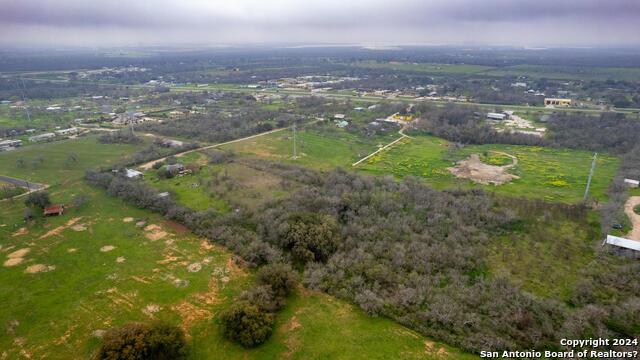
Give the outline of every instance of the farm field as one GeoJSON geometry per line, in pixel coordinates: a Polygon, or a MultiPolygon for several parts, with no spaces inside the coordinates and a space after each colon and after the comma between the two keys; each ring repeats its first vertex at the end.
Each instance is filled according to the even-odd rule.
{"type": "MultiPolygon", "coordinates": [[[[222,338],[215,315],[230,305],[252,281],[253,272],[233,260],[231,253],[192,234],[183,227],[148,211],[135,208],[107,195],[104,191],[86,185],[82,179],[84,169],[119,161],[136,150],[136,146],[99,144],[93,136],[69,141],[45,144],[0,154],[0,171],[14,176],[51,184],[48,190],[53,202],[68,204],[64,216],[37,219],[27,224],[22,219],[24,207],[22,200],[0,202],[0,301],[4,305],[0,312],[0,323],[6,325],[6,336],[0,337],[0,356],[4,359],[40,358],[63,359],[86,359],[97,348],[102,330],[131,321],[145,321],[160,319],[183,326],[190,340],[190,359],[209,359],[223,355],[227,359],[304,358],[395,358],[401,356],[409,359],[440,358],[443,353],[454,359],[477,358],[443,344],[434,342],[385,318],[371,318],[352,305],[322,294],[299,289],[277,318],[275,331],[270,340],[259,348],[248,350],[222,338]],[[76,166],[64,167],[69,151],[78,151],[76,166]],[[15,169],[17,158],[26,159],[27,169],[15,169]],[[31,167],[31,161],[44,157],[37,167],[31,167]],[[74,202],[81,195],[85,201],[74,202]]],[[[238,169],[228,169],[229,174],[241,177],[251,175],[245,166],[237,165],[238,169]]],[[[200,161],[195,153],[190,160],[200,161]]],[[[245,192],[241,187],[232,191],[245,192]]]]}

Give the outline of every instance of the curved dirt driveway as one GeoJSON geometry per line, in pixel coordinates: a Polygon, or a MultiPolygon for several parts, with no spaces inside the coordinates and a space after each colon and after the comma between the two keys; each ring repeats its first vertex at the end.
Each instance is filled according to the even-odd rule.
{"type": "Polygon", "coordinates": [[[632,231],[625,237],[629,239],[640,241],[640,215],[636,214],[633,209],[640,204],[640,196],[632,196],[627,201],[624,208],[625,212],[629,218],[633,227],[632,231]]]}

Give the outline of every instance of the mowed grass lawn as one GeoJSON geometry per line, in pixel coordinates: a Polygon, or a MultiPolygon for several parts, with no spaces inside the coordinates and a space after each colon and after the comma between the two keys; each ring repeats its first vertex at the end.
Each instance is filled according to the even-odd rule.
{"type": "Polygon", "coordinates": [[[93,138],[51,144],[35,149],[26,148],[10,153],[0,154],[1,171],[12,170],[16,156],[32,157],[42,155],[47,159],[40,167],[21,170],[20,177],[52,184],[48,191],[54,203],[70,204],[62,217],[40,218],[26,224],[22,218],[24,207],[22,200],[0,202],[0,303],[0,322],[3,326],[0,342],[0,359],[40,358],[57,359],[88,359],[98,345],[102,330],[131,321],[165,320],[185,328],[191,345],[190,359],[274,359],[286,357],[297,359],[351,358],[406,359],[440,358],[438,352],[446,352],[453,358],[476,358],[440,343],[436,343],[387,319],[369,317],[353,306],[325,295],[300,289],[277,318],[274,336],[262,346],[249,350],[223,339],[216,316],[234,302],[238,295],[253,282],[253,271],[234,262],[230,253],[221,247],[212,245],[181,227],[145,210],[135,208],[107,195],[104,191],[88,186],[82,179],[83,167],[112,163],[135,149],[116,145],[98,145],[93,138]],[[70,149],[78,152],[78,166],[67,169],[62,166],[70,149]],[[73,199],[82,193],[88,200],[83,205],[73,206],[73,199]]]}
{"type": "MultiPolygon", "coordinates": [[[[439,138],[424,136],[419,136],[414,139],[404,141],[374,157],[361,166],[362,170],[376,174],[391,174],[397,177],[402,177],[410,175],[424,178],[428,183],[438,188],[446,188],[454,186],[467,187],[479,186],[504,195],[528,197],[560,202],[573,203],[581,201],[586,186],[593,153],[586,151],[537,147],[494,144],[466,146],[460,149],[451,150],[448,142],[439,138]],[[518,165],[508,172],[521,177],[503,185],[478,185],[469,180],[459,179],[450,174],[447,168],[454,166],[456,161],[466,158],[472,154],[482,155],[491,151],[500,151],[518,157],[518,165]]],[[[602,202],[606,201],[606,190],[615,175],[620,161],[617,157],[599,153],[589,196],[602,202]]]]}
{"type": "Polygon", "coordinates": [[[222,147],[222,149],[230,150],[243,155],[251,155],[324,170],[332,169],[336,167],[349,167],[356,161],[374,151],[380,146],[392,141],[400,135],[394,132],[387,135],[369,138],[363,138],[359,136],[337,128],[332,125],[319,125],[297,131],[297,149],[298,159],[293,161],[293,133],[289,131],[283,131],[232,144],[222,147]]]}

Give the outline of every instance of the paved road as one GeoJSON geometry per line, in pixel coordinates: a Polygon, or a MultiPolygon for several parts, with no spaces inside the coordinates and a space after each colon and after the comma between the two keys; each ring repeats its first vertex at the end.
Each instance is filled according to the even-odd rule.
{"type": "Polygon", "coordinates": [[[4,182],[20,187],[30,190],[41,190],[47,187],[47,185],[37,183],[9,177],[1,175],[0,176],[0,181],[4,182]]]}

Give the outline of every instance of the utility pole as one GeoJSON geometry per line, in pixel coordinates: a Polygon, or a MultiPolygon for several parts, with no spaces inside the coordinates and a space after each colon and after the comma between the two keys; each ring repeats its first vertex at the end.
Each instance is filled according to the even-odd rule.
{"type": "Polygon", "coordinates": [[[26,89],[26,85],[25,85],[23,80],[21,79],[20,79],[22,83],[22,87],[20,87],[20,82],[19,84],[17,78],[16,80],[16,84],[21,93],[23,102],[24,102],[24,107],[28,120],[28,122],[31,122],[30,113],[28,109],[26,98],[24,90],[26,89]]]}
{"type": "Polygon", "coordinates": [[[593,174],[594,174],[594,170],[596,165],[597,152],[595,152],[593,158],[592,163],[586,187],[583,200],[586,201],[588,197],[589,192],[593,174]]]}
{"type": "Polygon", "coordinates": [[[293,160],[297,160],[297,156],[296,139],[296,123],[294,122],[292,127],[293,129],[293,160]]]}

